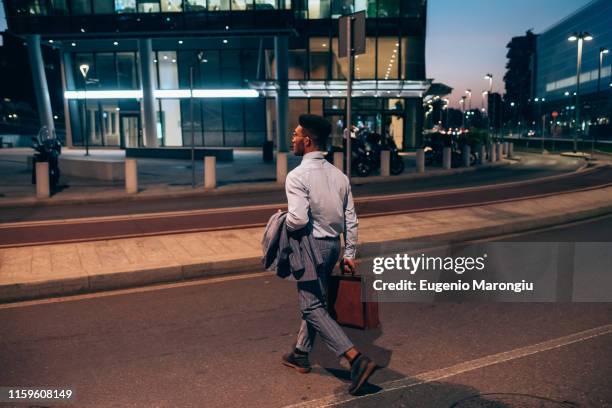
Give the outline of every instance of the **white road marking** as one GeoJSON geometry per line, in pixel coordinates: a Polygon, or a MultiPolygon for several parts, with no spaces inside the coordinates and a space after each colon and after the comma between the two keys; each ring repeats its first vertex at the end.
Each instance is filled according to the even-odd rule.
{"type": "Polygon", "coordinates": [[[438,381],[464,373],[552,350],[612,333],[612,324],[608,324],[528,346],[522,347],[472,360],[461,363],[448,367],[430,371],[398,380],[390,381],[377,385],[383,389],[376,393],[356,397],[345,394],[336,394],[305,402],[287,406],[285,408],[329,407],[357,400],[364,400],[368,398],[380,396],[387,392],[415,387],[420,385],[438,381]]]}

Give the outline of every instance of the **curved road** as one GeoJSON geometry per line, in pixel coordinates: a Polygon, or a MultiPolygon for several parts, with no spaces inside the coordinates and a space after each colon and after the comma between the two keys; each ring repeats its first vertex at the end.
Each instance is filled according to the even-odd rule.
{"type": "MultiPolygon", "coordinates": [[[[254,205],[284,203],[286,199],[283,189],[254,193],[226,193],[185,198],[172,198],[137,200],[128,200],[109,203],[66,204],[56,205],[38,205],[0,208],[0,223],[45,220],[61,220],[67,218],[90,217],[122,215],[174,211],[184,211],[254,205]]],[[[556,175],[572,173],[585,164],[582,159],[551,155],[547,156],[521,153],[521,161],[512,165],[489,168],[485,170],[404,180],[391,179],[390,181],[365,184],[353,181],[352,187],[355,198],[389,194],[421,192],[495,184],[514,181],[529,180],[556,175]]]]}
{"type": "MultiPolygon", "coordinates": [[[[81,218],[0,224],[0,247],[119,238],[134,236],[152,235],[259,226],[265,225],[272,212],[284,206],[279,199],[275,204],[207,209],[134,215],[134,214],[105,217],[81,218]]],[[[366,217],[459,207],[483,205],[496,202],[517,200],[580,190],[598,188],[612,184],[612,167],[605,165],[568,174],[560,174],[537,179],[508,182],[498,182],[484,186],[469,187],[447,190],[372,196],[356,196],[356,208],[360,217],[366,217]]]]}

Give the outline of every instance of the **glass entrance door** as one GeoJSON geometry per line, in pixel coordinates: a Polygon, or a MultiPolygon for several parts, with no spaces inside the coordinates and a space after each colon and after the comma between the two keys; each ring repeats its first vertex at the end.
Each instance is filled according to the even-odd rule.
{"type": "Polygon", "coordinates": [[[142,146],[141,134],[142,134],[140,122],[140,116],[137,114],[121,114],[120,126],[121,136],[121,148],[133,148],[142,146]]]}

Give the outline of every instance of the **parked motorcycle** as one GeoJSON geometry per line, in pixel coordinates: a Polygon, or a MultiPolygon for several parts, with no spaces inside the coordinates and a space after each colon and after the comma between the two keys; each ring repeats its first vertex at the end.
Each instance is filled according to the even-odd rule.
{"type": "Polygon", "coordinates": [[[389,135],[383,136],[377,133],[371,132],[367,132],[364,136],[367,153],[372,169],[380,169],[381,164],[380,159],[380,154],[382,150],[390,150],[390,173],[393,175],[397,175],[402,173],[405,167],[394,139],[389,135]]]}
{"type": "MultiPolygon", "coordinates": [[[[351,174],[363,177],[368,176],[372,170],[372,165],[371,160],[368,154],[366,145],[363,140],[361,132],[355,132],[351,134],[351,174]]],[[[346,147],[346,139],[343,139],[343,148],[336,146],[330,146],[326,154],[326,159],[333,164],[333,158],[334,152],[342,152],[346,147]]]]}
{"type": "Polygon", "coordinates": [[[61,153],[61,144],[57,138],[53,135],[50,135],[47,128],[43,126],[36,137],[32,137],[32,146],[36,152],[33,157],[32,166],[32,184],[36,184],[36,163],[41,162],[49,162],[49,179],[50,187],[52,190],[57,187],[60,178],[59,161],[59,157],[61,153]]]}

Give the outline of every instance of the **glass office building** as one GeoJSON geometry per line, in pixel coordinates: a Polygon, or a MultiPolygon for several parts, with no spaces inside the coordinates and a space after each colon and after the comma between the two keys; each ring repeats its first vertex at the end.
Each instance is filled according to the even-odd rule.
{"type": "Polygon", "coordinates": [[[611,64],[612,56],[604,50],[612,50],[612,3],[608,0],[595,0],[538,35],[535,65],[535,82],[532,98],[545,99],[542,108],[544,113],[558,112],[557,122],[567,128],[574,126],[576,103],[578,42],[567,40],[573,33],[590,33],[592,40],[583,42],[581,64],[580,84],[581,126],[583,130],[592,125],[610,125],[612,110],[611,64]]]}
{"type": "Polygon", "coordinates": [[[299,114],[309,112],[325,116],[333,123],[334,140],[337,144],[345,124],[346,80],[349,74],[347,58],[339,58],[338,17],[358,11],[366,12],[366,54],[356,56],[353,72],[353,122],[357,125],[392,134],[406,149],[420,144],[422,98],[430,84],[425,75],[425,40],[427,5],[425,0],[11,0],[4,0],[10,32],[24,38],[28,44],[41,121],[52,116],[40,53],[40,46],[56,47],[61,54],[67,144],[74,146],[90,145],[122,148],[191,146],[192,138],[197,147],[261,147],[266,140],[274,141],[281,150],[286,149],[299,114]]]}

